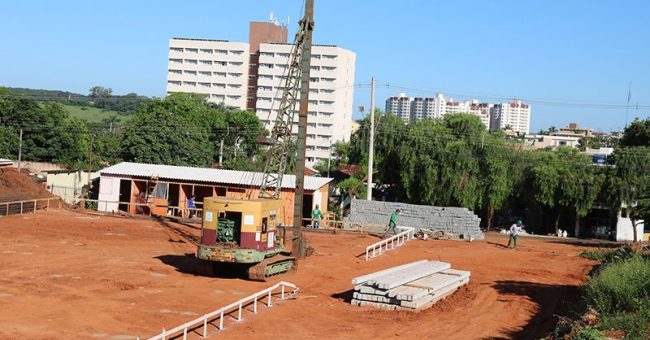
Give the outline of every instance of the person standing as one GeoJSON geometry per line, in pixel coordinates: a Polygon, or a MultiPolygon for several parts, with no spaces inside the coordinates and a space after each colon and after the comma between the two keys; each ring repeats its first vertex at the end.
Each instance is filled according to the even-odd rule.
{"type": "Polygon", "coordinates": [[[522,220],[518,220],[517,222],[510,227],[510,234],[508,243],[507,248],[511,248],[510,247],[512,241],[514,244],[514,248],[516,251],[517,247],[517,239],[523,228],[522,220]]]}
{"type": "Polygon", "coordinates": [[[191,195],[187,202],[187,205],[189,213],[188,218],[191,219],[192,219],[195,213],[196,206],[195,201],[195,196],[193,195],[191,195]]]}
{"type": "Polygon", "coordinates": [[[398,216],[401,212],[401,210],[400,209],[396,209],[391,215],[388,225],[388,226],[384,234],[383,238],[386,238],[387,235],[390,230],[392,230],[393,234],[397,235],[396,228],[396,224],[398,216]]]}
{"type": "Polygon", "coordinates": [[[315,208],[312,212],[313,228],[320,228],[320,222],[323,216],[318,204],[317,205],[316,203],[315,208]]]}

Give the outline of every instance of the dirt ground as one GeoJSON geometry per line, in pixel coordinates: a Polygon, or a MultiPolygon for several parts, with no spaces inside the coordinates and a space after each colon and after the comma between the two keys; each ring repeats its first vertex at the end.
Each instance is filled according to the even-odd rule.
{"type": "Polygon", "coordinates": [[[0,169],[0,202],[5,202],[53,197],[43,186],[37,183],[28,175],[28,171],[19,172],[13,168],[6,168],[4,169],[0,169]]]}
{"type": "Polygon", "coordinates": [[[316,254],[299,263],[298,271],[265,283],[248,281],[235,277],[206,277],[193,274],[195,246],[191,242],[200,231],[195,227],[162,221],[130,219],[88,215],[62,210],[51,210],[31,215],[0,217],[0,338],[58,339],[63,338],[125,339],[151,336],[244,297],[282,280],[296,284],[301,292],[297,299],[286,301],[270,309],[264,308],[256,316],[246,311],[242,322],[227,319],[225,331],[208,330],[212,338],[245,339],[261,339],[281,335],[289,339],[364,339],[405,338],[473,339],[480,338],[536,338],[553,326],[556,314],[564,312],[577,297],[579,285],[583,282],[594,263],[576,255],[589,244],[576,245],[540,238],[522,238],[519,251],[505,249],[506,237],[491,233],[485,241],[411,241],[405,246],[368,262],[358,256],[376,239],[366,235],[308,233],[309,242],[316,248],[316,254]],[[349,304],[353,277],[424,258],[450,262],[453,268],[472,271],[470,284],[430,309],[420,313],[381,311],[356,307],[349,304]]]}

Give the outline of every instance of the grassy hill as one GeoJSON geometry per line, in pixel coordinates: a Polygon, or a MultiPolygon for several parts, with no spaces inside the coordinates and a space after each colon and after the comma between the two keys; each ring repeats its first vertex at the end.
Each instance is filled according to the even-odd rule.
{"type": "Polygon", "coordinates": [[[130,119],[131,115],[121,115],[116,111],[107,110],[103,110],[98,108],[87,106],[80,106],[64,105],[66,109],[70,114],[70,116],[86,121],[90,123],[99,123],[102,119],[109,118],[112,116],[116,116],[118,120],[118,123],[122,123],[130,119]]]}

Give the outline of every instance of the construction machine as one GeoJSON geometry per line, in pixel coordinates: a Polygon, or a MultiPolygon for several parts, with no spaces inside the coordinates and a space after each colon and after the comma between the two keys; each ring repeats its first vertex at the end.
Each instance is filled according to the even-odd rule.
{"type": "Polygon", "coordinates": [[[295,37],[286,77],[281,87],[283,90],[282,97],[270,136],[261,138],[261,142],[268,146],[265,168],[260,187],[259,197],[253,200],[213,197],[204,199],[202,220],[201,239],[196,256],[203,261],[200,270],[213,272],[223,264],[228,263],[246,269],[249,279],[260,280],[295,269],[297,264],[296,259],[304,257],[306,250],[305,240],[302,234],[302,221],[307,119],[310,75],[310,66],[313,24],[313,0],[305,0],[305,13],[295,37]],[[284,206],[280,198],[283,176],[286,170],[294,123],[295,107],[299,102],[299,111],[296,166],[295,196],[292,235],[292,252],[285,251],[285,233],[279,236],[279,231],[289,229],[282,225],[284,220],[284,206]]]}

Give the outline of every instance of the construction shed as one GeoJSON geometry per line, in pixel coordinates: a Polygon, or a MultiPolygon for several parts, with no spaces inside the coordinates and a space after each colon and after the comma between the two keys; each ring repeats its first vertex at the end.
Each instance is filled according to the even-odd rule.
{"type": "MultiPolygon", "coordinates": [[[[219,196],[242,199],[257,199],[264,173],[258,172],[240,171],[191,167],[123,162],[100,170],[100,185],[97,206],[98,211],[138,214],[170,215],[180,217],[189,217],[188,200],[191,196],[195,196],[197,214],[200,214],[204,197],[219,196]]],[[[304,185],[304,201],[303,218],[310,218],[313,207],[318,203],[323,211],[327,211],[330,178],[305,176],[304,185]]],[[[285,219],[285,224],[293,224],[293,218],[295,191],[295,175],[283,175],[280,198],[283,202],[285,219]]]]}

